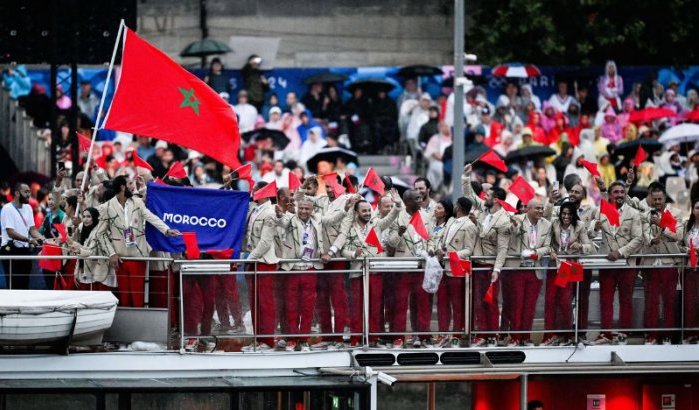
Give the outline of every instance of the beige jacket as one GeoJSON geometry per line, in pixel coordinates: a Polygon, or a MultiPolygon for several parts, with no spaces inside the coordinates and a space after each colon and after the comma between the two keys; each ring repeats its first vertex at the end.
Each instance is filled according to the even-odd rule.
{"type": "Polygon", "coordinates": [[[504,266],[506,260],[511,234],[511,223],[507,211],[501,209],[493,214],[491,224],[485,227],[484,223],[488,214],[487,211],[480,214],[478,218],[479,224],[479,232],[474,253],[474,256],[485,256],[496,257],[495,262],[491,259],[482,261],[482,263],[493,265],[494,269],[498,271],[504,266]]]}
{"type": "MultiPolygon", "coordinates": [[[[394,257],[400,257],[423,256],[427,253],[428,247],[428,241],[418,235],[412,225],[410,225],[411,215],[404,209],[402,209],[397,219],[391,224],[388,241],[388,245],[395,249],[394,257]],[[406,226],[407,228],[403,235],[400,237],[398,230],[400,226],[406,226]]],[[[425,211],[420,208],[421,217],[428,233],[432,231],[432,222],[425,211]]]]}
{"type": "MultiPolygon", "coordinates": [[[[606,254],[613,251],[618,251],[625,258],[636,253],[641,250],[644,242],[640,214],[638,211],[625,204],[620,211],[620,227],[611,226],[606,216],[600,215],[602,223],[602,244],[600,250],[601,253],[606,254]]],[[[633,267],[636,263],[635,258],[630,258],[627,263],[633,267]]]]}
{"type": "MultiPolygon", "coordinates": [[[[456,252],[460,259],[468,259],[474,253],[479,232],[478,228],[467,216],[459,218],[450,218],[445,227],[438,240],[433,242],[430,250],[435,251],[440,249],[445,250],[447,254],[444,255],[445,260],[448,259],[448,252],[456,252]]],[[[448,276],[452,276],[452,271],[449,269],[444,271],[448,276]]]]}
{"type": "MultiPolygon", "coordinates": [[[[684,236],[684,226],[681,222],[680,214],[667,205],[665,209],[670,211],[677,222],[675,226],[676,234],[666,228],[661,230],[659,226],[650,224],[651,210],[650,208],[639,214],[641,219],[644,242],[642,254],[678,254],[683,253],[680,249],[680,245],[684,236]],[[651,241],[655,238],[660,238],[660,243],[651,246],[651,241]]],[[[682,263],[683,257],[667,258],[648,257],[641,259],[641,265],[648,266],[652,265],[661,267],[664,266],[677,265],[682,263]]]]}
{"type": "Polygon", "coordinates": [[[269,201],[267,201],[250,209],[246,224],[245,248],[249,251],[248,260],[256,260],[268,264],[276,264],[280,261],[275,250],[275,240],[277,221],[274,205],[269,201]]]}
{"type": "Polygon", "coordinates": [[[559,219],[555,219],[552,224],[551,251],[559,255],[570,255],[574,254],[587,255],[595,253],[595,248],[591,241],[586,224],[582,221],[578,221],[577,226],[571,226],[570,232],[571,236],[568,240],[568,244],[579,243],[582,245],[582,249],[578,252],[574,252],[570,249],[565,250],[561,248],[561,225],[559,219]]]}
{"type": "MultiPolygon", "coordinates": [[[[284,230],[285,234],[282,243],[282,259],[301,259],[303,255],[303,238],[306,227],[306,223],[301,220],[297,215],[289,213],[285,213],[282,217],[277,219],[277,224],[284,230]]],[[[315,217],[310,217],[309,222],[314,232],[315,240],[314,246],[315,250],[314,258],[320,258],[324,248],[321,224],[315,217]]],[[[300,270],[305,268],[294,262],[282,262],[281,268],[288,271],[298,269],[300,270]]],[[[312,265],[315,269],[323,269],[323,264],[319,262],[313,262],[312,265]]]]}
{"type": "Polygon", "coordinates": [[[157,230],[164,234],[169,230],[169,226],[147,208],[140,198],[128,198],[123,208],[119,202],[116,196],[99,207],[100,219],[99,225],[95,228],[99,234],[105,236],[105,245],[109,256],[116,254],[120,256],[145,257],[149,255],[150,250],[145,237],[145,226],[147,222],[154,226],[157,230]],[[127,227],[132,229],[135,240],[135,246],[127,248],[124,236],[124,232],[127,227]],[[125,212],[129,213],[127,222],[125,212]]]}
{"type": "MultiPolygon", "coordinates": [[[[108,286],[113,287],[117,287],[117,278],[114,270],[110,265],[108,259],[87,259],[83,261],[82,268],[78,268],[77,278],[79,282],[89,284],[89,283],[100,282],[108,286]]],[[[98,256],[109,256],[105,240],[105,236],[98,234],[98,229],[94,228],[90,233],[84,244],[81,244],[79,256],[83,257],[98,256]]],[[[77,242],[79,239],[80,232],[83,228],[82,222],[75,231],[72,239],[77,242]]]]}
{"type": "Polygon", "coordinates": [[[530,241],[530,235],[533,226],[526,214],[515,215],[514,218],[519,223],[511,228],[511,236],[507,252],[509,256],[516,257],[520,259],[506,259],[505,267],[517,267],[522,266],[522,253],[525,251],[532,251],[538,256],[534,262],[533,266],[541,266],[543,257],[550,255],[551,247],[551,223],[544,218],[539,219],[537,223],[534,227],[536,231],[536,241],[533,247],[530,241]]]}
{"type": "MultiPolygon", "coordinates": [[[[350,225],[343,223],[343,231],[346,241],[342,249],[342,256],[352,260],[350,267],[351,270],[357,270],[362,269],[362,260],[365,256],[370,257],[382,256],[377,251],[376,247],[367,245],[365,240],[372,227],[376,232],[377,236],[384,247],[387,245],[383,238],[388,238],[385,233],[392,225],[399,215],[402,208],[400,205],[394,205],[390,212],[384,217],[373,217],[363,229],[354,219],[350,225]],[[356,253],[357,249],[362,249],[361,255],[357,258],[356,253]]],[[[361,273],[351,273],[350,276],[355,277],[361,276],[361,273]]]]}
{"type": "MultiPolygon", "coordinates": [[[[594,226],[599,217],[599,209],[595,207],[587,205],[581,205],[578,212],[579,221],[583,226],[586,233],[589,239],[594,239],[598,233],[594,230],[594,226]]],[[[547,202],[544,211],[544,217],[552,223],[559,220],[560,206],[555,206],[547,202]]]]}

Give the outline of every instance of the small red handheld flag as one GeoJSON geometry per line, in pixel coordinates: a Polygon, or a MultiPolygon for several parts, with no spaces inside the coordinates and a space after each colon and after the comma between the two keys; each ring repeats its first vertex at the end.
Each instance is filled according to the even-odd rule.
{"type": "Polygon", "coordinates": [[[252,167],[250,163],[247,163],[243,165],[232,171],[237,174],[237,178],[240,179],[247,179],[252,177],[252,167]]]}
{"type": "Polygon", "coordinates": [[[230,249],[218,250],[212,250],[204,251],[204,253],[211,255],[213,259],[231,259],[233,255],[234,251],[232,248],[228,248],[230,249]]]}
{"type": "Polygon", "coordinates": [[[643,161],[644,162],[648,157],[648,155],[644,149],[639,145],[638,149],[634,158],[633,162],[636,167],[639,167],[643,161]]]}
{"type": "Polygon", "coordinates": [[[690,265],[693,269],[697,267],[697,256],[695,248],[693,242],[694,241],[690,239],[689,254],[689,259],[690,265]]]}
{"type": "Polygon", "coordinates": [[[584,168],[585,168],[589,171],[591,175],[595,176],[600,177],[601,175],[598,170],[597,164],[583,159],[580,160],[584,168]]]}
{"type": "Polygon", "coordinates": [[[666,228],[672,232],[677,233],[676,225],[677,221],[673,216],[669,210],[665,210],[662,214],[660,219],[659,226],[662,229],[666,228]]]}
{"type": "Polygon", "coordinates": [[[54,223],[53,226],[57,231],[61,242],[66,242],[67,240],[67,233],[65,225],[64,225],[60,223],[54,223]]]}
{"type": "Polygon", "coordinates": [[[617,209],[614,205],[603,199],[600,203],[600,213],[606,216],[610,224],[614,226],[620,226],[620,217],[619,213],[617,209]]]}
{"type": "Polygon", "coordinates": [[[367,236],[365,239],[365,243],[371,246],[373,246],[377,248],[377,253],[382,253],[384,250],[374,228],[372,227],[367,236]]]}
{"type": "Polygon", "coordinates": [[[266,198],[276,197],[278,195],[276,181],[274,181],[259,189],[253,193],[253,200],[258,200],[266,198]]]}
{"type": "Polygon", "coordinates": [[[353,185],[352,184],[348,174],[346,174],[344,178],[344,181],[346,186],[347,192],[351,194],[353,193],[357,193],[357,191],[353,185]]]}
{"type": "Polygon", "coordinates": [[[81,152],[88,153],[92,142],[91,138],[87,136],[76,131],[76,134],[78,138],[79,148],[81,152]]]}
{"type": "Polygon", "coordinates": [[[288,175],[288,187],[290,191],[294,191],[300,187],[301,183],[299,179],[296,175],[295,173],[290,171],[288,175]]]}
{"type": "Polygon", "coordinates": [[[508,169],[505,163],[496,152],[491,149],[477,160],[487,164],[503,172],[507,172],[508,169]]]}
{"type": "Polygon", "coordinates": [[[377,192],[378,194],[383,196],[385,192],[385,186],[382,180],[378,176],[373,168],[369,168],[366,174],[362,185],[368,187],[373,190],[377,192]]]}
{"type": "MultiPolygon", "coordinates": [[[[44,270],[53,271],[62,271],[62,261],[59,259],[40,259],[38,262],[38,266],[44,270]]],[[[40,255],[43,256],[62,256],[62,249],[60,246],[44,243],[40,255]]]]}
{"type": "Polygon", "coordinates": [[[412,215],[410,221],[410,225],[412,225],[416,233],[424,239],[427,240],[429,239],[429,235],[426,228],[424,224],[419,210],[412,215]]]}
{"type": "Polygon", "coordinates": [[[166,177],[170,177],[179,179],[183,179],[187,178],[187,174],[182,165],[179,161],[175,161],[167,172],[165,176],[166,177]]]}
{"type": "Polygon", "coordinates": [[[499,199],[496,199],[496,202],[506,211],[516,213],[517,211],[518,210],[507,202],[499,199]]]}
{"type": "Polygon", "coordinates": [[[456,252],[449,252],[449,260],[450,268],[454,277],[463,277],[472,273],[471,268],[471,262],[468,260],[461,260],[456,252]]]}
{"type": "Polygon", "coordinates": [[[491,282],[484,296],[484,302],[491,304],[495,304],[495,300],[494,289],[493,283],[491,282]]]}
{"type": "Polygon", "coordinates": [[[145,161],[138,155],[136,150],[132,150],[132,156],[133,162],[135,167],[139,167],[147,169],[150,171],[154,170],[152,166],[147,162],[145,161]]]}
{"type": "Polygon", "coordinates": [[[554,284],[559,287],[565,287],[571,282],[581,282],[583,279],[583,265],[579,263],[570,261],[563,261],[560,266],[555,279],[554,284]]]}
{"type": "Polygon", "coordinates": [[[198,244],[196,232],[183,232],[182,234],[186,252],[187,259],[198,259],[200,256],[200,250],[198,244]]]}
{"type": "Polygon", "coordinates": [[[521,200],[523,204],[528,204],[535,196],[535,190],[525,179],[519,176],[515,180],[510,186],[509,191],[516,196],[521,200]]]}

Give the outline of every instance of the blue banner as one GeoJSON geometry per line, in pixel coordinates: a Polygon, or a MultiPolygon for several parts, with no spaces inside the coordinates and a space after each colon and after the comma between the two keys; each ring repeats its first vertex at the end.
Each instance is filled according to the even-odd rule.
{"type": "MultiPolygon", "coordinates": [[[[250,197],[247,192],[201,188],[174,187],[155,183],[148,183],[146,207],[160,218],[172,229],[177,229],[182,232],[196,232],[200,250],[217,250],[234,249],[234,258],[239,257],[241,245],[246,225],[246,219],[250,197]]],[[[162,234],[151,225],[147,223],[146,230],[146,239],[154,250],[177,253],[186,250],[182,237],[169,238],[162,234]]]]}

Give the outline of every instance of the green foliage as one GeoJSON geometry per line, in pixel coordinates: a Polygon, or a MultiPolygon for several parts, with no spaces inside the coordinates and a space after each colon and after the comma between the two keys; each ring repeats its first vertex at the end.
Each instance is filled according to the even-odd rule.
{"type": "Polygon", "coordinates": [[[508,61],[520,61],[546,65],[581,65],[602,64],[608,59],[614,59],[621,64],[646,65],[663,64],[686,65],[699,64],[699,42],[695,39],[699,29],[699,1],[693,0],[513,0],[466,0],[467,34],[466,49],[477,54],[481,63],[492,65],[508,61]]]}

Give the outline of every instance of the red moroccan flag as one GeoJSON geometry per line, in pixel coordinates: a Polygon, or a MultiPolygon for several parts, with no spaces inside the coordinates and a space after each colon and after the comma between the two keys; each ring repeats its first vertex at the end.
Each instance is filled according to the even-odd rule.
{"type": "Polygon", "coordinates": [[[424,239],[427,240],[429,239],[429,235],[421,217],[420,211],[416,211],[412,216],[410,220],[410,225],[412,225],[416,233],[424,239]]]}
{"type": "Polygon", "coordinates": [[[689,257],[689,261],[690,265],[693,269],[697,267],[697,256],[695,248],[692,240],[690,238],[689,257]]]}
{"type": "Polygon", "coordinates": [[[102,128],[148,136],[196,150],[232,168],[237,168],[240,164],[238,158],[240,143],[240,135],[235,113],[231,106],[206,84],[158,49],[138,36],[135,32],[127,28],[124,35],[121,72],[113,99],[102,128]]]}
{"type": "Polygon", "coordinates": [[[153,171],[153,167],[147,162],[144,160],[138,155],[136,150],[132,150],[132,156],[133,162],[135,167],[139,167],[147,169],[150,171],[153,171]]]}
{"type": "Polygon", "coordinates": [[[276,181],[274,181],[259,189],[253,193],[253,200],[258,200],[272,197],[276,197],[278,195],[276,181]]]}
{"type": "Polygon", "coordinates": [[[373,168],[369,168],[366,174],[362,185],[368,187],[373,190],[377,192],[378,194],[383,196],[385,192],[385,186],[383,182],[379,177],[373,168]]]}
{"type": "Polygon", "coordinates": [[[374,228],[372,227],[367,236],[365,239],[365,243],[371,246],[373,246],[377,248],[377,253],[382,253],[384,250],[374,228]]]}
{"type": "Polygon", "coordinates": [[[496,201],[505,211],[510,212],[516,213],[517,211],[517,209],[504,200],[496,199],[496,201]]]}
{"type": "Polygon", "coordinates": [[[497,153],[491,149],[477,160],[487,164],[503,172],[507,172],[507,166],[497,153]]]}
{"type": "Polygon", "coordinates": [[[183,232],[182,234],[186,252],[187,259],[198,259],[200,256],[200,249],[198,243],[196,232],[183,232]]]}
{"type": "Polygon", "coordinates": [[[563,261],[559,268],[555,279],[554,284],[559,287],[565,287],[571,282],[581,282],[583,279],[583,265],[579,263],[570,261],[563,261]]]}
{"type": "Polygon", "coordinates": [[[232,173],[234,173],[237,175],[236,179],[241,179],[247,181],[249,186],[249,191],[253,191],[252,190],[254,186],[254,182],[252,178],[252,165],[249,162],[235,169],[232,173]]]}
{"type": "Polygon", "coordinates": [[[463,277],[472,273],[471,268],[471,262],[467,260],[461,260],[456,252],[449,252],[449,260],[450,268],[454,277],[463,277]]]}
{"type": "Polygon", "coordinates": [[[234,251],[234,249],[230,248],[229,249],[219,250],[212,250],[206,251],[203,253],[209,254],[214,259],[231,259],[233,255],[234,251]]]}
{"type": "Polygon", "coordinates": [[[92,142],[91,138],[87,136],[76,131],[76,134],[78,138],[79,148],[81,152],[88,153],[92,142]]]}
{"type": "Polygon", "coordinates": [[[179,161],[175,161],[167,172],[165,176],[166,177],[170,177],[179,179],[183,179],[187,178],[187,174],[181,163],[179,161]]]}
{"type": "Polygon", "coordinates": [[[484,297],[484,302],[491,304],[495,304],[495,300],[494,289],[493,283],[491,282],[484,297]]]}
{"type": "Polygon", "coordinates": [[[677,221],[673,216],[669,210],[666,210],[662,213],[659,224],[659,227],[663,229],[666,228],[672,232],[677,233],[676,225],[677,221]]]}
{"type": "Polygon", "coordinates": [[[521,200],[523,204],[527,204],[530,201],[535,197],[535,190],[525,179],[519,176],[515,180],[510,186],[509,191],[516,196],[521,200]]]}
{"type": "Polygon", "coordinates": [[[591,175],[599,177],[601,176],[598,170],[597,164],[583,159],[581,159],[581,162],[584,168],[585,168],[589,171],[591,175]]]}
{"type": "Polygon", "coordinates": [[[358,192],[352,184],[348,174],[346,174],[344,178],[344,180],[347,192],[351,194],[356,193],[358,192]]]}
{"type": "Polygon", "coordinates": [[[633,162],[636,167],[639,167],[643,161],[645,161],[648,157],[648,155],[644,149],[639,145],[638,149],[634,158],[633,162]]]}
{"type": "Polygon", "coordinates": [[[610,225],[616,226],[620,226],[620,217],[619,213],[617,209],[614,205],[603,199],[600,204],[600,213],[606,216],[609,221],[610,225]]]}
{"type": "Polygon", "coordinates": [[[301,183],[299,179],[294,173],[290,171],[288,175],[288,187],[290,191],[294,191],[300,187],[301,183]]]}
{"type": "Polygon", "coordinates": [[[59,234],[59,238],[61,242],[66,242],[68,237],[67,232],[65,225],[64,225],[60,223],[54,223],[53,226],[59,234]]]}

